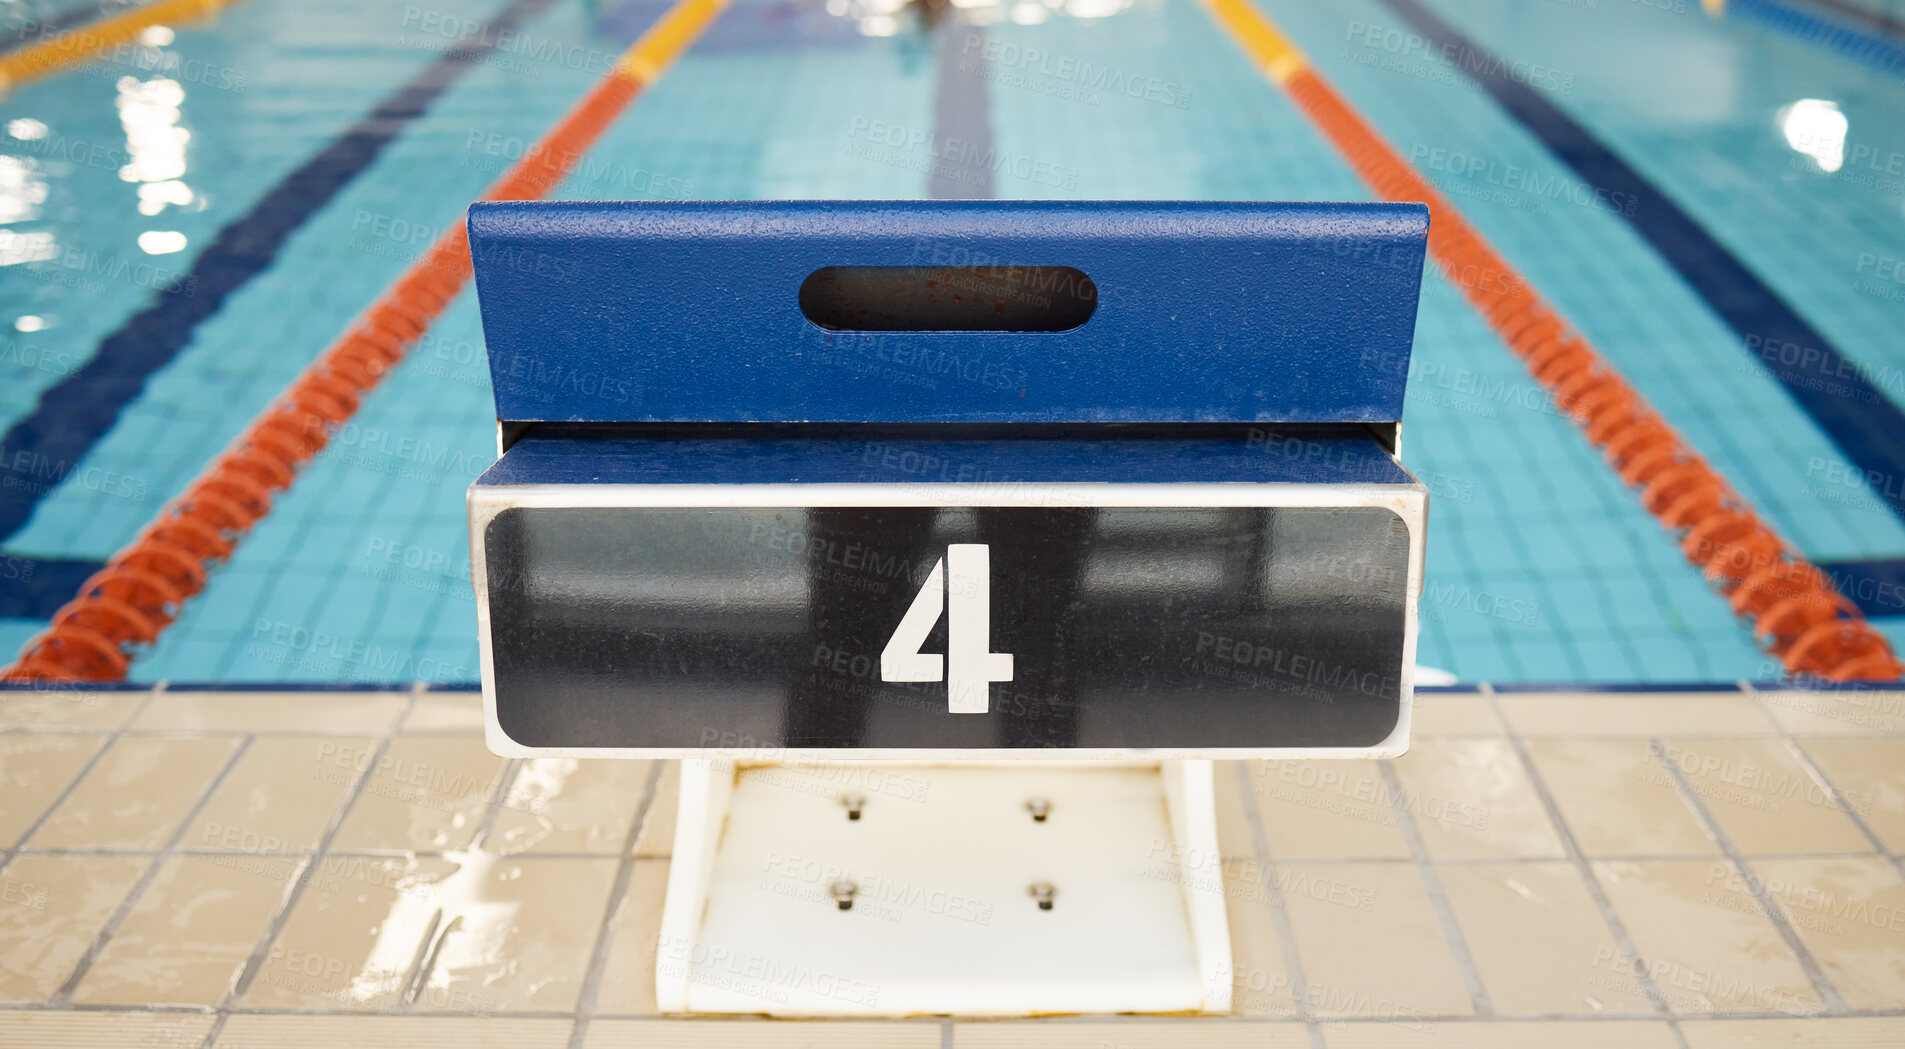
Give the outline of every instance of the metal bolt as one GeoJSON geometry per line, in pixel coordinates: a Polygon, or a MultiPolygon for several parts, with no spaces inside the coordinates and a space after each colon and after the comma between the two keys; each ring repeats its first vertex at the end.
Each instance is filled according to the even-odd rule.
{"type": "Polygon", "coordinates": [[[1039,909],[1047,911],[1052,910],[1056,893],[1056,888],[1048,882],[1036,882],[1028,887],[1028,894],[1037,900],[1039,909]]]}
{"type": "Polygon", "coordinates": [[[1026,801],[1026,807],[1035,822],[1044,822],[1048,819],[1052,806],[1050,800],[1042,797],[1035,797],[1026,801]]]}
{"type": "Polygon", "coordinates": [[[848,819],[854,821],[861,819],[862,811],[866,804],[867,799],[863,794],[855,793],[845,794],[840,800],[847,810],[848,819]]]}
{"type": "Polygon", "coordinates": [[[835,900],[839,909],[844,911],[852,909],[853,899],[857,892],[857,884],[844,878],[831,883],[828,890],[831,898],[835,900]]]}

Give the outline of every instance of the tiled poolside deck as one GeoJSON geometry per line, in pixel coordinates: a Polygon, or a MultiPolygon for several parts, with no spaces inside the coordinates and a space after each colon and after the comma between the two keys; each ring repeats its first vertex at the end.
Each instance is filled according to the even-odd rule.
{"type": "Polygon", "coordinates": [[[1329,1046],[1900,1046],[1905,1034],[1905,692],[1757,690],[1581,694],[1482,690],[1419,696],[1415,748],[1395,762],[1226,763],[1219,766],[1221,834],[1235,953],[1235,1015],[1219,1018],[1068,1017],[1020,1021],[786,1022],[657,1018],[652,966],[675,807],[671,763],[504,760],[484,750],[477,697],[461,692],[0,691],[0,1046],[830,1046],[1329,1046]]]}

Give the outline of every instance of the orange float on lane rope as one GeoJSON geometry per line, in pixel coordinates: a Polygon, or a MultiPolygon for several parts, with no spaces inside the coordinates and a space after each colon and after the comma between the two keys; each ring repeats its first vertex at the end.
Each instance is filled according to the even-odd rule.
{"type": "Polygon", "coordinates": [[[1298,105],[1366,183],[1386,200],[1426,202],[1431,214],[1429,245],[1431,257],[1605,457],[1627,484],[1640,488],[1643,506],[1681,537],[1683,551],[1730,600],[1734,612],[1753,620],[1755,633],[1791,672],[1835,680],[1896,680],[1905,671],[1888,642],[1835,587],[1830,578],[1773,531],[1711,465],[1677,434],[1624,377],[1569,326],[1442,196],[1309,66],[1308,60],[1249,0],[1206,0],[1216,18],[1298,105]]]}

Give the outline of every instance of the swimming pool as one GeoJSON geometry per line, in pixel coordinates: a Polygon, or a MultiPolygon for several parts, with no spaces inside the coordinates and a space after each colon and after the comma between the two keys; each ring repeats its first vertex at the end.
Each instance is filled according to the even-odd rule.
{"type": "MultiPolygon", "coordinates": [[[[1,649],[10,655],[179,491],[668,9],[660,0],[374,3],[243,0],[205,20],[151,28],[104,59],[17,87],[0,102],[0,375],[1,649]]],[[[1905,380],[1905,85],[1884,55],[1737,3],[1712,14],[1681,0],[1351,0],[1335,5],[1259,0],[1316,67],[1793,545],[1827,570],[1896,646],[1905,640],[1905,380]]],[[[1196,0],[1078,0],[902,6],[894,0],[736,1],[596,141],[555,194],[563,198],[906,198],[1369,199],[1370,191],[1327,139],[1196,0]]],[[[1780,668],[1450,281],[1425,277],[1403,438],[1404,459],[1433,493],[1419,661],[1467,680],[1607,682],[1770,679],[1780,668]]],[[[465,290],[130,672],[139,681],[470,681],[478,677],[462,491],[494,457],[493,414],[474,296],[465,290]]],[[[1807,6],[1811,17],[1881,45],[1886,23],[1807,6]]],[[[39,20],[94,11],[39,4],[39,20]]]]}

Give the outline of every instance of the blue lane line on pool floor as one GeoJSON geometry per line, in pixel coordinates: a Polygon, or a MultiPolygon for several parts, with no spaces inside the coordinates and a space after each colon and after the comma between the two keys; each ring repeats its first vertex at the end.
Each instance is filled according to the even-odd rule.
{"type": "MultiPolygon", "coordinates": [[[[0,588],[0,618],[50,619],[65,602],[72,600],[84,582],[104,566],[96,561],[0,557],[4,569],[0,578],[6,585],[0,588]]],[[[8,658],[3,652],[0,659],[8,658]]]]}
{"type": "Polygon", "coordinates": [[[984,55],[984,27],[967,21],[959,7],[950,7],[932,29],[937,38],[936,54],[937,70],[933,102],[934,125],[930,143],[935,157],[926,193],[931,199],[987,199],[993,197],[992,162],[995,146],[990,111],[989,79],[975,70],[961,70],[962,53],[984,55]]]}
{"type": "Polygon", "coordinates": [[[1905,558],[1883,558],[1879,559],[1818,562],[1817,566],[1831,577],[1839,590],[1869,618],[1905,616],[1905,558]]]}
{"type": "MultiPolygon", "coordinates": [[[[1461,50],[1475,60],[1464,64],[1464,72],[1583,181],[1639,202],[1624,215],[1627,222],[1679,275],[1721,320],[1739,335],[1741,350],[1757,358],[1813,423],[1867,476],[1905,479],[1905,413],[1782,298],[1681,208],[1579,123],[1532,88],[1513,79],[1507,65],[1414,0],[1379,0],[1430,42],[1461,50]],[[1818,352],[1786,355],[1781,348],[1791,345],[1818,352]]],[[[1865,591],[1905,569],[1905,557],[1839,562],[1842,585],[1865,591]]],[[[1879,494],[1894,513],[1905,520],[1905,485],[1887,484],[1879,494]]]]}
{"type": "MultiPolygon", "coordinates": [[[[190,275],[199,281],[180,280],[179,286],[202,293],[215,286],[220,300],[268,266],[292,234],[378,156],[382,150],[457,80],[503,43],[504,35],[552,5],[555,0],[516,0],[488,23],[485,35],[443,55],[272,189],[247,214],[227,225],[201,254],[190,275]]],[[[59,485],[143,388],[146,380],[187,345],[197,325],[215,313],[219,302],[177,302],[183,296],[165,295],[104,340],[93,361],[42,395],[39,407],[0,438],[0,471],[11,461],[39,465],[28,470],[34,483],[0,488],[0,543],[19,532],[40,500],[59,485]],[[119,369],[93,367],[113,347],[119,369]],[[53,431],[43,436],[28,425],[53,431]]],[[[20,576],[0,592],[0,619],[49,620],[104,562],[72,559],[45,559],[15,554],[3,559],[20,576]]],[[[604,17],[617,31],[635,38],[669,9],[665,0],[627,0],[604,17]]]]}
{"type": "MultiPolygon", "coordinates": [[[[37,477],[66,477],[113,427],[122,411],[142,393],[150,376],[173,360],[192,340],[199,325],[217,313],[227,298],[271,265],[288,239],[339,193],[460,78],[499,46],[504,34],[551,5],[555,0],[513,0],[489,25],[483,37],[445,53],[261,197],[248,212],[223,227],[195,261],[187,275],[103,339],[90,360],[41,394],[37,407],[0,437],[8,461],[32,464],[37,477]]],[[[38,504],[57,485],[34,484],[0,487],[0,543],[15,535],[27,524],[38,504]]]]}
{"type": "MultiPolygon", "coordinates": [[[[43,393],[35,410],[0,437],[6,460],[33,464],[34,479],[67,477],[115,423],[120,413],[142,392],[148,379],[189,344],[199,324],[216,314],[226,298],[270,265],[289,238],[379,156],[385,148],[466,73],[497,47],[505,34],[550,6],[555,0],[515,0],[490,22],[485,35],[442,55],[265,194],[247,213],[226,225],[198,257],[187,277],[102,340],[92,360],[43,393]]],[[[28,577],[0,592],[0,618],[49,619],[103,562],[13,556],[8,560],[28,577]]],[[[18,533],[57,482],[0,487],[0,543],[18,533]]]]}

